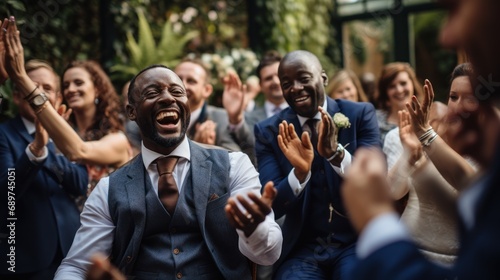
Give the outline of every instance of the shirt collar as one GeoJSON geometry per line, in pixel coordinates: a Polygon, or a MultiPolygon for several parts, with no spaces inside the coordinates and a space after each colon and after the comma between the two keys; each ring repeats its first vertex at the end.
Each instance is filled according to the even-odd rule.
{"type": "Polygon", "coordinates": [[[288,107],[289,107],[288,103],[285,101],[281,103],[281,104],[277,106],[269,101],[267,99],[264,104],[265,112],[266,112],[266,116],[269,117],[273,116],[275,114],[274,111],[275,107],[279,107],[282,110],[288,107]]]}
{"type": "MultiPolygon", "coordinates": [[[[301,116],[298,113],[297,116],[302,127],[304,124],[309,118],[301,116]]],[[[325,99],[322,107],[325,111],[329,110],[327,108],[327,98],[325,95],[325,99]]],[[[314,119],[321,120],[321,113],[318,111],[316,115],[311,119],[314,119]]]]}
{"type": "Polygon", "coordinates": [[[190,122],[188,126],[188,131],[190,130],[193,125],[198,119],[200,117],[203,106],[199,108],[190,113],[190,122]]]}
{"type": "Polygon", "coordinates": [[[34,123],[28,120],[23,117],[21,117],[22,120],[25,127],[28,132],[28,134],[32,134],[36,132],[36,128],[34,123]]]}
{"type": "Polygon", "coordinates": [[[166,156],[177,156],[181,158],[183,158],[189,161],[190,161],[190,151],[189,142],[187,136],[185,136],[183,141],[168,155],[161,154],[151,150],[145,147],[143,141],[141,145],[141,150],[143,161],[145,167],[148,168],[150,164],[158,158],[166,156]]]}

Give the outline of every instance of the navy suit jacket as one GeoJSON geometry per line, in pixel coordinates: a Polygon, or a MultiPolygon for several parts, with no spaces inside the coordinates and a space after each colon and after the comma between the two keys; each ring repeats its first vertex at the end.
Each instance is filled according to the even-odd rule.
{"type": "Polygon", "coordinates": [[[62,155],[57,155],[53,143],[48,144],[48,157],[42,162],[38,164],[31,162],[24,149],[32,142],[33,138],[27,131],[19,116],[0,125],[0,179],[2,208],[0,212],[0,244],[1,252],[0,260],[2,264],[0,274],[13,274],[6,269],[9,267],[7,254],[11,252],[11,246],[15,246],[15,273],[28,273],[38,271],[49,266],[53,260],[59,247],[64,257],[71,246],[75,234],[80,225],[79,212],[71,195],[76,196],[85,194],[88,182],[86,167],[72,163],[62,155]],[[8,196],[15,198],[14,216],[10,215],[7,208],[7,202],[8,196]],[[12,222],[16,223],[14,231],[10,231],[5,225],[12,222]],[[7,182],[15,181],[14,188],[9,190],[7,182]],[[8,174],[8,169],[15,169],[15,174],[8,174]],[[16,217],[16,221],[6,221],[9,217],[16,217]],[[16,237],[9,239],[10,235],[16,237]]]}
{"type": "Polygon", "coordinates": [[[474,212],[475,223],[471,230],[462,230],[460,248],[457,260],[454,266],[448,269],[438,266],[426,260],[413,243],[405,241],[394,242],[377,250],[359,263],[354,271],[353,279],[450,279],[500,279],[500,217],[500,148],[497,148],[495,161],[487,174],[477,184],[483,184],[484,189],[479,198],[476,209],[469,209],[474,212]]]}
{"type": "MultiPolygon", "coordinates": [[[[260,180],[263,185],[269,181],[273,181],[278,192],[272,206],[277,218],[287,215],[282,228],[283,236],[283,250],[278,264],[285,259],[297,242],[303,229],[304,222],[303,218],[308,216],[307,210],[310,203],[315,203],[310,200],[311,192],[309,187],[310,181],[298,197],[294,194],[288,182],[288,176],[293,167],[282,152],[277,143],[278,125],[284,120],[293,124],[299,137],[303,132],[297,115],[290,107],[277,114],[255,125],[256,151],[260,180]]],[[[352,154],[359,146],[375,146],[380,147],[379,130],[374,107],[368,103],[356,103],[344,100],[333,100],[327,96],[327,110],[330,115],[341,112],[350,119],[351,127],[339,130],[338,142],[344,145],[350,143],[346,149],[352,154]]],[[[328,186],[330,190],[334,195],[335,205],[340,205],[340,211],[345,213],[340,194],[341,177],[334,171],[327,160],[323,159],[325,168],[323,172],[327,172],[328,186]]],[[[321,170],[311,170],[311,177],[315,176],[321,170]]],[[[315,146],[315,158],[319,156],[315,146]]]]}

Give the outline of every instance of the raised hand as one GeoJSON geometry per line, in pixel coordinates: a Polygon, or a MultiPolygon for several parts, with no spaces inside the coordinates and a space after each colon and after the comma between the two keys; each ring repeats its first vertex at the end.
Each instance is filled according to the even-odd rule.
{"type": "Polygon", "coordinates": [[[231,225],[238,229],[242,230],[248,238],[253,233],[258,225],[264,221],[266,217],[271,211],[273,202],[277,194],[277,191],[272,181],[269,181],[265,186],[261,197],[260,198],[253,193],[248,193],[247,197],[254,203],[249,202],[247,199],[240,195],[237,195],[236,198],[229,198],[225,209],[226,215],[231,225]],[[243,211],[237,206],[236,199],[245,210],[243,211]]]}
{"type": "Polygon", "coordinates": [[[228,114],[229,120],[230,123],[235,125],[240,123],[243,119],[245,109],[248,102],[247,91],[247,86],[242,84],[241,80],[236,73],[231,71],[224,77],[222,81],[224,85],[224,89],[222,103],[228,114]]]}
{"type": "Polygon", "coordinates": [[[344,203],[351,222],[357,231],[361,232],[370,221],[380,215],[394,211],[393,208],[393,199],[391,198],[389,186],[386,177],[386,162],[383,154],[379,149],[361,147],[356,151],[355,156],[356,160],[354,161],[344,177],[344,182],[341,188],[344,203]]]}
{"type": "Polygon", "coordinates": [[[36,118],[35,120],[35,124],[36,130],[34,139],[30,145],[29,146],[30,151],[37,157],[39,157],[43,155],[43,151],[45,146],[47,145],[49,137],[47,132],[40,122],[36,118]]]}
{"type": "Polygon", "coordinates": [[[406,111],[398,111],[399,119],[399,135],[403,146],[407,152],[409,156],[409,165],[412,166],[422,157],[423,153],[423,149],[421,144],[418,138],[414,132],[412,126],[410,114],[406,111]]]}
{"type": "Polygon", "coordinates": [[[3,84],[8,78],[8,73],[6,72],[5,65],[5,53],[6,55],[5,46],[5,36],[6,32],[3,30],[7,30],[8,24],[8,20],[6,17],[2,22],[0,19],[0,84],[3,84]]]}
{"type": "Polygon", "coordinates": [[[307,175],[311,168],[312,162],[314,158],[314,150],[307,132],[303,132],[300,139],[296,133],[293,124],[289,124],[284,120],[279,126],[278,145],[288,160],[295,169],[295,174],[300,183],[306,179],[307,175]]]}
{"type": "Polygon", "coordinates": [[[430,127],[429,120],[429,115],[431,110],[431,106],[434,99],[434,93],[432,85],[430,81],[426,78],[424,88],[424,100],[421,106],[416,96],[412,96],[412,104],[407,103],[406,107],[411,116],[414,132],[418,136],[422,135],[430,127]]]}
{"type": "Polygon", "coordinates": [[[321,119],[318,130],[318,144],[317,148],[318,152],[322,157],[327,158],[332,157],[336,150],[337,146],[338,129],[333,122],[332,118],[329,115],[322,107],[319,107],[319,111],[321,114],[321,119]]]}
{"type": "Polygon", "coordinates": [[[70,108],[68,109],[67,105],[63,104],[57,108],[57,110],[58,114],[63,117],[66,121],[68,121],[70,116],[72,112],[72,109],[70,108]]]}
{"type": "Polygon", "coordinates": [[[21,42],[18,30],[16,24],[15,19],[12,15],[9,19],[7,30],[4,35],[4,41],[6,49],[6,57],[5,55],[6,66],[5,68],[9,75],[13,79],[22,77],[23,75],[27,75],[24,67],[24,51],[21,42]]]}
{"type": "Polygon", "coordinates": [[[196,131],[193,140],[197,142],[211,145],[215,145],[216,139],[216,126],[218,125],[211,120],[208,120],[200,124],[196,124],[196,131]]]}

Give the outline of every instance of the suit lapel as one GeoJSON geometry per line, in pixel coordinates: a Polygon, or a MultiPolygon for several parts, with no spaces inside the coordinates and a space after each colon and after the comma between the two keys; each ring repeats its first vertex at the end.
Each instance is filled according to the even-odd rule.
{"type": "Polygon", "coordinates": [[[15,131],[20,134],[23,139],[28,143],[31,143],[33,140],[33,136],[30,135],[26,129],[26,128],[20,116],[19,115],[14,118],[12,123],[11,123],[13,131],[15,131]]]}
{"type": "Polygon", "coordinates": [[[127,170],[125,173],[127,174],[127,181],[125,183],[125,188],[128,198],[129,206],[131,210],[133,220],[137,228],[141,230],[136,230],[134,234],[140,233],[141,237],[137,240],[141,240],[145,225],[145,211],[146,207],[145,203],[145,198],[146,188],[151,188],[151,181],[147,175],[146,177],[146,173],[141,154],[139,154],[136,158],[131,161],[130,165],[126,166],[127,170]]]}
{"type": "Polygon", "coordinates": [[[205,227],[204,223],[205,219],[211,180],[212,161],[209,160],[209,156],[207,152],[203,149],[191,141],[189,141],[190,148],[191,152],[191,170],[192,186],[197,218],[199,222],[203,233],[205,232],[205,227]]]}

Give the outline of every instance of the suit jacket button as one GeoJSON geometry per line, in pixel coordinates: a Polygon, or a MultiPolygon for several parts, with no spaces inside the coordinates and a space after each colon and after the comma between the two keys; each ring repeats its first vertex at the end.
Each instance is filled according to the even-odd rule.
{"type": "Polygon", "coordinates": [[[179,279],[181,279],[183,277],[182,272],[181,274],[180,272],[176,274],[176,278],[179,279]]]}
{"type": "Polygon", "coordinates": [[[126,262],[129,263],[131,262],[132,258],[131,256],[127,256],[126,258],[126,262]]]}
{"type": "Polygon", "coordinates": [[[177,248],[176,247],[173,251],[174,254],[176,255],[180,253],[180,250],[177,248]]]}

